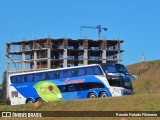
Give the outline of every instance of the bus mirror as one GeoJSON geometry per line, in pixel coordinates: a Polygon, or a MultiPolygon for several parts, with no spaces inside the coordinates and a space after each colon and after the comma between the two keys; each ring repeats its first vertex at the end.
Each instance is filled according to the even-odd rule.
{"type": "Polygon", "coordinates": [[[133,79],[135,79],[136,81],[140,81],[139,80],[138,76],[134,75],[131,75],[133,79]]]}

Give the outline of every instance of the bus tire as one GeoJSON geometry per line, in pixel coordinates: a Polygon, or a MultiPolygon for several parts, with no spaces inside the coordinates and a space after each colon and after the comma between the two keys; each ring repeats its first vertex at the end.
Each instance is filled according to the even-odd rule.
{"type": "Polygon", "coordinates": [[[88,98],[96,98],[97,97],[95,93],[89,93],[88,98]]]}
{"type": "Polygon", "coordinates": [[[100,97],[104,98],[108,96],[106,92],[101,92],[100,95],[100,97]]]}
{"type": "Polygon", "coordinates": [[[25,102],[28,104],[34,103],[33,99],[29,99],[25,102]]]}
{"type": "Polygon", "coordinates": [[[36,101],[37,103],[37,101],[41,103],[45,102],[44,101],[42,98],[38,98],[36,101]]]}

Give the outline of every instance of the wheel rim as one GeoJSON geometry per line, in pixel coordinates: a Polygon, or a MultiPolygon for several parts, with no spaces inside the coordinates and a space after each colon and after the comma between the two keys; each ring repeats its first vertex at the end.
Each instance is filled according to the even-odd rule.
{"type": "Polygon", "coordinates": [[[93,95],[91,95],[91,98],[95,98],[95,96],[93,95]]]}
{"type": "Polygon", "coordinates": [[[106,97],[108,95],[104,94],[103,93],[102,97],[106,97]]]}
{"type": "Polygon", "coordinates": [[[104,97],[102,98],[107,97],[107,94],[105,93],[101,93],[100,97],[104,97]]]}
{"type": "Polygon", "coordinates": [[[96,95],[95,94],[91,94],[89,98],[96,98],[96,95]]]}
{"type": "Polygon", "coordinates": [[[28,100],[27,102],[28,104],[32,104],[34,102],[32,100],[28,100]]]}

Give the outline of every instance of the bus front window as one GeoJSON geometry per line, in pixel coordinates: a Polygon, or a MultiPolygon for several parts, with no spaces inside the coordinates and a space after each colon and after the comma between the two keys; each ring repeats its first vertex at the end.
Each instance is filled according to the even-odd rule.
{"type": "Polygon", "coordinates": [[[117,71],[114,65],[105,65],[101,67],[103,68],[103,70],[107,73],[116,73],[117,71]]]}
{"type": "Polygon", "coordinates": [[[124,65],[120,64],[115,64],[116,67],[119,72],[125,74],[125,75],[130,73],[128,71],[127,69],[124,65]]]}

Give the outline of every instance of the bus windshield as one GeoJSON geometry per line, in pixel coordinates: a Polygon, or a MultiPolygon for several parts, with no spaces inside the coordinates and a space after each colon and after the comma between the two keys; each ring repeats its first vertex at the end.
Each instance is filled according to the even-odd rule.
{"type": "Polygon", "coordinates": [[[124,65],[120,64],[115,64],[111,65],[102,65],[102,68],[106,74],[107,79],[109,83],[111,86],[119,87],[130,88],[128,89],[132,88],[132,83],[130,75],[128,71],[124,65]]]}
{"type": "Polygon", "coordinates": [[[109,73],[117,73],[118,72],[115,67],[114,65],[103,65],[102,67],[104,71],[104,72],[109,73]]]}
{"type": "Polygon", "coordinates": [[[115,64],[115,65],[117,69],[120,73],[129,74],[129,73],[125,66],[121,64],[115,64]]]}

